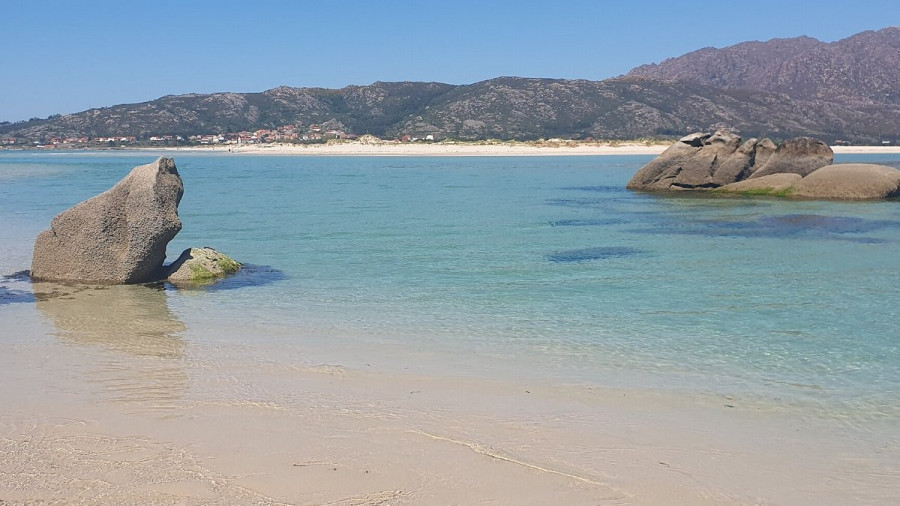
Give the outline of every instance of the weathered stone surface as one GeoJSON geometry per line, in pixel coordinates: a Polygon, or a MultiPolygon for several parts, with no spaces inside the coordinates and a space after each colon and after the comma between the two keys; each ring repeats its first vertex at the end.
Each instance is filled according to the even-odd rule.
{"type": "Polygon", "coordinates": [[[766,137],[755,144],[753,167],[762,167],[777,149],[777,145],[771,140],[766,137]]]}
{"type": "Polygon", "coordinates": [[[59,214],[52,220],[50,229],[41,233],[36,240],[31,271],[32,278],[38,280],[63,280],[105,283],[138,283],[155,279],[160,275],[168,242],[181,230],[182,224],[176,211],[183,193],[183,184],[173,159],[160,157],[156,162],[134,168],[129,174],[112,188],[59,214]]]}
{"type": "Polygon", "coordinates": [[[694,133],[681,138],[653,160],[638,171],[629,182],[627,187],[633,189],[667,189],[671,184],[671,180],[675,178],[673,167],[695,155],[703,147],[703,142],[712,135],[707,133],[694,133]]]}
{"type": "Polygon", "coordinates": [[[737,150],[740,144],[740,137],[726,132],[717,132],[713,134],[697,133],[691,134],[682,138],[635,174],[628,184],[628,188],[652,190],[686,189],[716,186],[713,181],[716,166],[737,150]]]}
{"type": "Polygon", "coordinates": [[[717,191],[728,193],[748,193],[769,194],[790,193],[789,189],[802,178],[799,174],[787,173],[782,173],[741,181],[722,186],[717,191]]]}
{"type": "Polygon", "coordinates": [[[834,154],[831,148],[822,141],[808,137],[798,137],[786,141],[777,148],[768,158],[764,164],[759,166],[758,170],[754,171],[749,177],[756,178],[779,173],[794,173],[805,176],[820,168],[833,163],[834,154]]]}
{"type": "Polygon", "coordinates": [[[861,200],[872,199],[895,198],[900,197],[900,170],[888,166],[873,164],[836,164],[818,169],[791,186],[792,196],[807,198],[861,200]]]}
{"type": "Polygon", "coordinates": [[[709,189],[715,188],[748,178],[761,163],[765,163],[776,150],[774,143],[768,139],[757,140],[753,138],[743,142],[739,136],[726,131],[718,131],[713,134],[694,133],[681,139],[636,173],[628,184],[628,188],[643,190],[676,190],[709,189]]]}
{"type": "Polygon", "coordinates": [[[712,175],[711,182],[714,186],[720,186],[744,179],[752,166],[758,140],[755,138],[751,138],[740,145],[732,154],[728,156],[721,162],[712,175]]]}
{"type": "Polygon", "coordinates": [[[237,272],[243,265],[228,256],[208,247],[202,248],[188,248],[166,269],[168,281],[175,283],[206,283],[237,272]]]}

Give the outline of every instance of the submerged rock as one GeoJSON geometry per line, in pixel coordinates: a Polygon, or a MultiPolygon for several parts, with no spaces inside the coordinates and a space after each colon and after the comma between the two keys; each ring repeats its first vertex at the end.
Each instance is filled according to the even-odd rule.
{"type": "Polygon", "coordinates": [[[722,193],[731,193],[757,195],[764,195],[813,199],[856,200],[868,200],[892,198],[900,198],[900,170],[888,166],[873,164],[836,164],[817,169],[805,177],[792,173],[780,173],[754,178],[724,186],[715,191],[722,193]]]}
{"type": "Polygon", "coordinates": [[[786,196],[791,192],[790,188],[803,178],[799,174],[791,173],[779,173],[741,181],[729,184],[717,189],[718,192],[741,193],[760,195],[786,196]]]}
{"type": "Polygon", "coordinates": [[[853,164],[838,164],[816,170],[796,183],[791,188],[793,196],[807,198],[826,199],[859,200],[893,198],[900,198],[900,170],[888,166],[872,164],[851,163],[853,164]]]}
{"type": "Polygon", "coordinates": [[[209,247],[202,248],[188,248],[166,270],[166,278],[171,282],[176,284],[183,283],[207,283],[237,272],[241,269],[242,264],[232,258],[209,247]]]}
{"type": "Polygon", "coordinates": [[[177,208],[183,194],[183,183],[172,158],[160,158],[152,163],[136,167],[123,179],[110,189],[59,214],[52,220],[50,228],[39,235],[35,243],[31,274],[35,280],[60,280],[105,283],[141,283],[159,278],[165,257],[167,243],[183,228],[177,213],[177,208]]]}
{"type": "Polygon", "coordinates": [[[778,173],[794,173],[803,176],[822,166],[832,163],[833,154],[830,148],[820,141],[806,137],[791,139],[778,146],[767,138],[760,140],[753,138],[743,142],[739,136],[726,131],[718,131],[713,134],[695,133],[682,138],[636,173],[626,186],[630,189],[643,190],[709,190],[752,178],[778,173]]]}

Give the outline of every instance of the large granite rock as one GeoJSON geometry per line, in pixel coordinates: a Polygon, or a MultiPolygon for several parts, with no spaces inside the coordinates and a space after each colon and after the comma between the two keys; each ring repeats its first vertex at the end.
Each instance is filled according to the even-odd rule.
{"type": "Polygon", "coordinates": [[[242,264],[228,256],[208,247],[202,248],[188,248],[166,270],[166,279],[175,284],[203,284],[215,281],[236,272],[241,268],[242,264]]]}
{"type": "Polygon", "coordinates": [[[786,141],[780,145],[762,165],[748,177],[755,178],[782,173],[792,173],[805,176],[820,168],[833,163],[834,154],[831,148],[822,141],[808,137],[798,137],[786,141]]]}
{"type": "Polygon", "coordinates": [[[52,220],[50,228],[39,235],[35,244],[31,273],[33,280],[62,280],[107,283],[138,283],[158,279],[161,273],[168,242],[181,230],[182,224],[176,211],[183,193],[183,183],[171,158],[159,158],[155,162],[134,168],[129,174],[112,188],[59,214],[52,220]]]}
{"type": "Polygon", "coordinates": [[[820,141],[808,138],[795,138],[777,147],[769,138],[759,140],[752,138],[743,142],[739,136],[726,131],[718,131],[713,134],[693,133],[681,139],[637,172],[626,186],[631,189],[656,191],[667,190],[705,190],[717,188],[753,177],[760,177],[774,173],[789,172],[804,175],[817,168],[832,163],[833,157],[831,149],[820,141]]]}
{"type": "Polygon", "coordinates": [[[714,134],[696,133],[685,136],[668,148],[655,159],[638,171],[628,183],[628,188],[634,189],[653,190],[684,189],[711,186],[711,180],[713,175],[712,164],[721,159],[723,160],[736,151],[739,146],[740,138],[724,132],[717,132],[714,134]]]}
{"type": "Polygon", "coordinates": [[[791,196],[804,198],[825,199],[858,200],[894,198],[900,198],[900,170],[888,166],[873,164],[849,163],[847,164],[837,164],[818,169],[791,186],[791,196]]]}

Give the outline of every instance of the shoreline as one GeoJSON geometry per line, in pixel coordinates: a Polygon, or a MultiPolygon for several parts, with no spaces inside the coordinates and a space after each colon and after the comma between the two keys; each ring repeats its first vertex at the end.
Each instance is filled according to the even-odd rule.
{"type": "MultiPolygon", "coordinates": [[[[398,144],[388,143],[381,144],[335,143],[331,144],[297,145],[287,144],[266,144],[234,147],[220,146],[161,148],[139,148],[135,150],[151,150],[179,152],[216,153],[258,155],[352,156],[592,156],[615,155],[659,155],[671,145],[632,143],[624,143],[617,145],[591,144],[553,145],[509,144],[398,144]]],[[[900,146],[830,146],[835,154],[900,154],[900,146]]]]}
{"type": "MultiPolygon", "coordinates": [[[[489,371],[454,373],[409,370],[361,348],[339,360],[319,346],[277,339],[253,345],[251,355],[239,354],[206,327],[206,318],[181,323],[173,314],[164,326],[131,313],[122,317],[154,332],[156,340],[131,339],[122,344],[118,331],[68,325],[69,309],[92,314],[96,294],[40,301],[35,312],[23,306],[5,308],[18,317],[9,320],[21,343],[0,359],[0,377],[14,387],[0,392],[0,399],[11,409],[0,418],[0,449],[8,453],[10,473],[0,483],[0,497],[23,502],[104,495],[104,502],[180,503],[233,502],[352,504],[434,504],[496,502],[514,504],[595,504],[606,501],[640,504],[700,505],[766,503],[841,504],[867,493],[871,504],[887,504],[894,495],[886,481],[866,474],[893,469],[893,459],[874,451],[880,441],[811,412],[757,402],[753,397],[726,397],[702,392],[613,387],[602,384],[496,377],[489,371]],[[830,503],[819,489],[796,487],[797,483],[829,483],[830,503]],[[57,331],[49,335],[34,317],[48,316],[57,331]],[[66,376],[66,389],[59,388],[60,375],[74,369],[85,373],[66,376]],[[22,367],[40,358],[42,369],[22,367]],[[110,478],[97,482],[97,472],[110,478]]],[[[150,289],[126,287],[112,298],[170,303],[150,289]]],[[[226,343],[247,335],[245,329],[230,329],[226,343]]],[[[305,334],[303,328],[286,328],[274,333],[305,334]]]]}
{"type": "MultiPolygon", "coordinates": [[[[523,156],[594,156],[617,155],[659,155],[671,145],[629,142],[616,145],[579,143],[538,145],[522,143],[478,144],[440,144],[381,143],[377,144],[348,143],[314,144],[309,145],[281,143],[232,146],[142,147],[118,149],[84,150],[80,149],[70,150],[0,150],[5,151],[25,151],[39,153],[74,152],[106,152],[113,153],[125,151],[142,152],[207,154],[242,155],[305,156],[411,156],[436,157],[523,156]]],[[[836,155],[855,154],[900,154],[900,146],[830,146],[836,155]]]]}
{"type": "Polygon", "coordinates": [[[227,154],[248,155],[329,156],[584,156],[607,155],[658,155],[669,146],[630,143],[616,146],[584,144],[567,145],[489,144],[414,144],[392,143],[372,144],[350,143],[334,143],[329,144],[294,145],[290,144],[265,144],[246,146],[214,146],[163,148],[140,148],[136,150],[147,150],[173,152],[205,153],[210,152],[227,154]]]}

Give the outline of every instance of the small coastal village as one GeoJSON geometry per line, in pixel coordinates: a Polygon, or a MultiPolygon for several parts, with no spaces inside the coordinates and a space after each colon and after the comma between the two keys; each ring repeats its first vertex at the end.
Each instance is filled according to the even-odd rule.
{"type": "MultiPolygon", "coordinates": [[[[276,143],[299,144],[314,144],[337,140],[360,141],[375,142],[381,140],[371,135],[363,135],[347,132],[339,122],[327,122],[322,124],[300,125],[283,125],[273,129],[258,129],[254,131],[246,131],[223,133],[200,133],[188,135],[169,134],[149,136],[145,138],[128,135],[57,137],[35,139],[9,136],[0,138],[0,147],[11,148],[60,149],[154,147],[222,145],[226,146],[276,143]]],[[[403,135],[396,141],[403,142],[436,141],[435,135],[429,134],[422,137],[403,135]]]]}
{"type": "MultiPolygon", "coordinates": [[[[131,135],[56,137],[36,140],[20,137],[0,137],[0,149],[32,149],[43,150],[104,149],[202,147],[238,147],[260,145],[318,145],[345,142],[360,144],[374,144],[391,143],[402,144],[444,142],[458,143],[450,139],[439,138],[432,134],[421,136],[403,135],[395,139],[383,139],[371,134],[360,135],[333,128],[325,129],[320,125],[314,124],[305,129],[301,126],[285,125],[272,129],[226,133],[182,135],[171,134],[157,135],[141,138],[131,135]]],[[[574,146],[586,144],[608,145],[613,147],[621,144],[666,145],[671,139],[641,139],[625,141],[609,140],[600,140],[590,137],[583,139],[539,139],[525,144],[546,147],[574,146]]],[[[900,141],[884,140],[876,146],[888,148],[900,145],[900,141]]],[[[505,143],[497,140],[487,139],[479,142],[471,141],[466,143],[490,144],[505,143]]],[[[832,145],[840,147],[852,146],[851,142],[838,140],[832,145]]]]}

